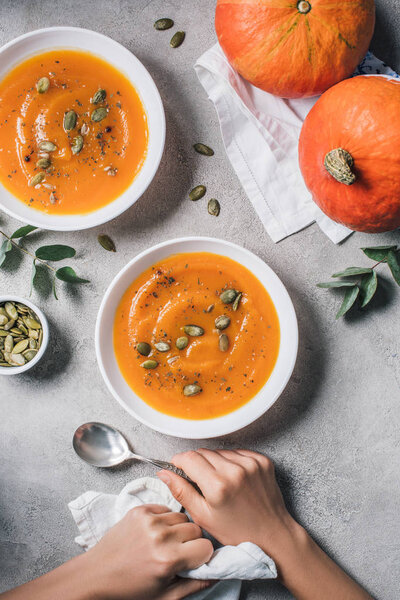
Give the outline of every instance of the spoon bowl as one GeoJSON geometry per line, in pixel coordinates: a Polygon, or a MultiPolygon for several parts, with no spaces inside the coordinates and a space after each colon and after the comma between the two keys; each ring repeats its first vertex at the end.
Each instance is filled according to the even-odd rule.
{"type": "Polygon", "coordinates": [[[81,425],[75,432],[73,439],[73,448],[80,458],[93,466],[106,468],[116,466],[130,457],[130,450],[127,442],[120,432],[112,427],[102,423],[96,422],[92,422],[81,425]]]}

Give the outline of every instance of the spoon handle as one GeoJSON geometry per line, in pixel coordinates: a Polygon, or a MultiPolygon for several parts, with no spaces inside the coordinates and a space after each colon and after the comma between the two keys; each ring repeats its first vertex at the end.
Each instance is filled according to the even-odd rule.
{"type": "Polygon", "coordinates": [[[193,484],[194,483],[186,473],[181,469],[177,467],[173,464],[169,462],[156,459],[148,458],[133,454],[132,456],[141,460],[149,463],[155,466],[160,469],[163,469],[171,471],[187,480],[188,481],[193,484]]]}

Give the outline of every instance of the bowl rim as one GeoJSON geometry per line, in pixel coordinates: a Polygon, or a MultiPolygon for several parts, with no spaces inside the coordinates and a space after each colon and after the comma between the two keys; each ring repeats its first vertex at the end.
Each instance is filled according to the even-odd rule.
{"type": "Polygon", "coordinates": [[[13,294],[10,295],[6,294],[0,294],[0,304],[9,301],[17,302],[21,304],[24,304],[33,310],[36,314],[41,322],[43,333],[43,338],[41,346],[36,356],[30,361],[19,367],[4,367],[0,366],[0,375],[10,376],[19,374],[27,371],[37,364],[43,356],[47,348],[49,340],[49,326],[47,318],[42,310],[27,298],[13,294]]]}
{"type": "MultiPolygon", "coordinates": [[[[297,357],[298,349],[298,324],[295,309],[285,286],[273,270],[259,257],[249,250],[235,243],[218,238],[201,236],[190,236],[171,239],[157,244],[141,252],[129,261],[114,277],[108,287],[102,299],[98,312],[95,328],[95,349],[97,362],[102,376],[108,388],[115,400],[131,415],[137,420],[151,429],[176,438],[193,439],[209,439],[233,433],[242,429],[258,419],[273,405],[283,392],[293,372],[297,357]],[[219,421],[221,425],[217,433],[198,434],[194,435],[183,428],[179,433],[167,427],[154,424],[139,414],[121,398],[109,377],[103,359],[103,350],[101,342],[101,327],[109,299],[115,287],[133,265],[143,258],[164,248],[176,244],[193,243],[213,242],[244,253],[249,259],[257,262],[279,286],[289,308],[289,313],[286,320],[291,328],[291,352],[290,359],[287,363],[287,370],[271,400],[268,405],[257,410],[255,415],[251,414],[241,420],[239,426],[224,424],[224,419],[242,410],[261,394],[275,370],[278,359],[270,376],[260,390],[246,403],[234,411],[216,418],[199,420],[185,419],[164,414],[159,411],[153,410],[161,415],[182,423],[208,424],[219,421]]],[[[248,268],[241,260],[231,259],[239,263],[248,268]]],[[[132,390],[133,394],[143,403],[144,401],[132,390]]],[[[282,324],[279,318],[281,328],[282,332],[282,324]]]]}
{"type": "MultiPolygon", "coordinates": [[[[159,148],[154,148],[151,165],[146,181],[141,182],[141,186],[137,194],[130,193],[131,188],[145,165],[147,157],[138,173],[127,188],[111,202],[100,208],[87,214],[58,215],[51,215],[55,220],[53,224],[44,223],[40,216],[45,213],[32,209],[29,218],[31,224],[46,230],[57,231],[77,231],[94,228],[115,219],[126,211],[141,198],[153,180],[158,170],[164,152],[166,133],[166,123],[165,112],[161,96],[153,77],[141,61],[126,47],[112,38],[99,32],[85,28],[69,26],[53,26],[34,30],[16,37],[0,47],[0,56],[9,49],[31,38],[43,36],[52,32],[61,32],[82,34],[100,40],[105,40],[135,65],[136,70],[141,70],[143,75],[152,89],[152,94],[157,107],[160,127],[157,133],[160,139],[159,148]],[[123,203],[109,215],[101,211],[117,202],[122,196],[126,196],[123,203]],[[63,223],[63,217],[71,219],[75,218],[75,224],[63,223]],[[80,217],[87,217],[88,223],[84,218],[80,224],[80,217]]],[[[16,211],[2,203],[0,193],[0,207],[5,213],[21,222],[28,221],[16,211]]],[[[73,45],[62,44],[43,47],[42,52],[54,48],[79,48],[73,45]]],[[[2,185],[0,191],[7,193],[17,202],[21,201],[2,185]]],[[[28,52],[22,60],[10,66],[10,70],[33,54],[28,52]]],[[[109,62],[106,55],[93,51],[92,53],[109,62]]],[[[124,74],[131,82],[141,97],[140,91],[133,83],[127,74],[121,69],[124,74]]],[[[147,117],[149,114],[147,108],[142,98],[141,98],[147,117]]],[[[149,126],[149,140],[151,134],[149,126]]]]}

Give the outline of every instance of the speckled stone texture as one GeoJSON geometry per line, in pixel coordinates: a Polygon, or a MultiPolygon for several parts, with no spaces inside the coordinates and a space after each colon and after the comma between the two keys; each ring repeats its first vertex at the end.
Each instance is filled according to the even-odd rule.
{"type": "MultiPolygon", "coordinates": [[[[167,143],[162,163],[154,182],[136,205],[111,223],[90,231],[64,234],[37,232],[30,243],[68,243],[76,248],[75,269],[92,283],[69,291],[59,284],[59,301],[34,293],[33,299],[45,310],[51,324],[51,343],[46,358],[31,374],[0,379],[1,426],[0,447],[0,591],[19,584],[56,566],[79,552],[74,542],[75,528],[66,503],[87,489],[118,491],[130,478],[153,473],[149,466],[136,464],[109,471],[94,469],[80,461],[72,450],[71,439],[76,426],[89,420],[100,420],[121,428],[136,450],[168,459],[175,453],[199,445],[194,441],[172,439],[147,429],[124,412],[108,393],[96,364],[93,337],[96,316],[102,296],[114,275],[136,254],[154,243],[185,234],[205,234],[234,241],[256,253],[278,273],[293,299],[299,319],[300,344],[297,364],[291,381],[275,406],[252,426],[222,439],[202,442],[207,448],[244,446],[267,453],[275,460],[280,482],[292,511],[330,554],[380,600],[398,600],[400,583],[400,433],[400,346],[399,291],[386,275],[382,289],[367,314],[356,313],[336,323],[334,315],[340,298],[333,292],[317,289],[314,284],[345,266],[369,263],[359,250],[360,246],[400,242],[399,233],[372,236],[356,234],[340,246],[335,246],[314,225],[276,245],[270,241],[226,158],[214,109],[198,82],[193,69],[194,60],[216,41],[213,26],[214,0],[54,0],[50,2],[30,0],[0,0],[0,44],[33,29],[54,25],[73,25],[97,30],[114,38],[132,51],[150,71],[161,93],[167,117],[167,143]],[[187,198],[188,189],[199,183],[206,184],[211,195],[221,200],[221,215],[217,218],[208,216],[205,199],[193,204],[187,198]],[[153,22],[164,15],[173,18],[178,28],[186,31],[185,43],[178,49],[169,48],[170,32],[155,32],[153,22]],[[98,245],[97,234],[107,232],[116,242],[118,253],[107,253],[98,245]],[[191,145],[200,140],[216,149],[212,159],[195,154],[191,145]]],[[[400,69],[399,0],[378,0],[377,27],[372,49],[394,68],[400,69]]],[[[0,293],[7,291],[28,295],[30,262],[14,254],[8,266],[0,271],[0,293]]],[[[247,600],[285,600],[292,596],[276,582],[245,584],[242,597],[247,600]]],[[[0,227],[11,233],[19,224],[0,213],[0,227]]]]}

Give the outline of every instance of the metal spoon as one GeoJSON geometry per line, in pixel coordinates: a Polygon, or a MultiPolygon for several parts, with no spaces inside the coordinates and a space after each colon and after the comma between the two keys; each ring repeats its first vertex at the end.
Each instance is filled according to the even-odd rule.
{"type": "Polygon", "coordinates": [[[112,467],[120,464],[129,459],[134,459],[152,464],[160,469],[166,469],[171,471],[193,483],[183,470],[168,462],[160,460],[145,457],[131,452],[127,442],[121,433],[112,427],[102,423],[96,422],[90,422],[80,426],[75,432],[73,438],[73,448],[80,458],[92,465],[98,467],[112,467]]]}

